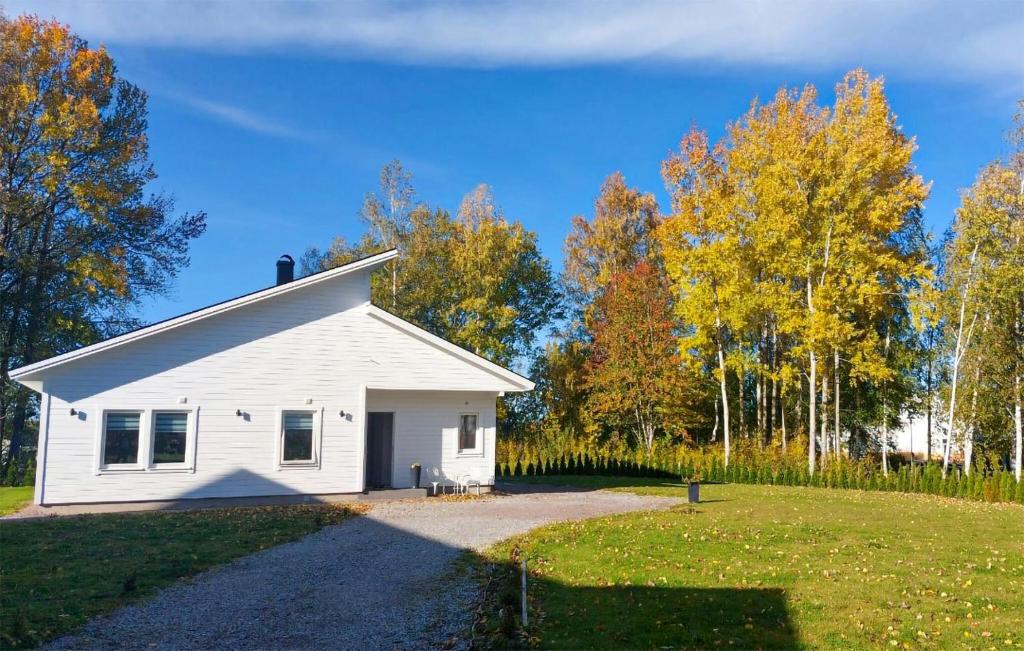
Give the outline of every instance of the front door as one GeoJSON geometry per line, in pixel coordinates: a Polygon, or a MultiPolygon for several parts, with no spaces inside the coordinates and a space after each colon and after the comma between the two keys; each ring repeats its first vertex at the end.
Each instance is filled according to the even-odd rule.
{"type": "Polygon", "coordinates": [[[366,488],[371,489],[389,488],[392,484],[392,474],[393,428],[394,413],[389,412],[369,412],[367,416],[366,469],[366,488]]]}

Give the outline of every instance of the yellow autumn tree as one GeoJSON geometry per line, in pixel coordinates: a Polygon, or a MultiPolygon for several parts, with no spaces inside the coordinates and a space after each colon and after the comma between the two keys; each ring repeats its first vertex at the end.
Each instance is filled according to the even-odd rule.
{"type": "Polygon", "coordinates": [[[738,367],[739,409],[742,415],[750,402],[742,398],[749,368],[753,368],[758,392],[754,407],[760,415],[769,389],[758,374],[766,374],[772,384],[805,375],[807,395],[808,471],[815,472],[818,447],[827,445],[827,436],[818,441],[820,399],[840,386],[821,371],[824,358],[831,357],[833,380],[843,361],[849,377],[881,384],[891,377],[883,315],[894,307],[888,297],[904,293],[925,274],[918,215],[929,188],[912,167],[913,141],[900,131],[885,96],[883,83],[860,70],[849,73],[837,87],[832,108],[818,106],[816,89],[780,90],[768,104],[754,103],[743,118],[728,127],[724,140],[711,148],[702,135],[691,135],[662,168],[673,196],[673,213],[661,230],[665,264],[680,296],[680,313],[694,326],[687,347],[714,346],[723,402],[727,410],[726,349],[730,341],[740,349],[738,367]]]}

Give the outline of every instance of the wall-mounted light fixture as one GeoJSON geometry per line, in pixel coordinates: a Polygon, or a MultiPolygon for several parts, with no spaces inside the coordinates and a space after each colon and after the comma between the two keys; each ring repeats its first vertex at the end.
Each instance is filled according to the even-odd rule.
{"type": "Polygon", "coordinates": [[[243,414],[243,412],[239,409],[237,409],[236,412],[236,416],[241,417],[243,414]]]}
{"type": "Polygon", "coordinates": [[[342,411],[339,411],[339,416],[343,418],[346,416],[346,412],[344,410],[340,410],[342,411]]]}
{"type": "Polygon", "coordinates": [[[70,415],[73,416],[77,415],[78,413],[76,409],[72,407],[71,409],[70,407],[70,415]]]}

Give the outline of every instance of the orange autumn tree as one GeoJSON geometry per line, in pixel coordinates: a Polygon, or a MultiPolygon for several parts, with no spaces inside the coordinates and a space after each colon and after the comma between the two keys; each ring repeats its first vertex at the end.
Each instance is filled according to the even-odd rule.
{"type": "Polygon", "coordinates": [[[136,327],[135,309],[145,300],[170,290],[176,273],[189,263],[189,243],[205,231],[204,213],[175,215],[172,197],[152,191],[156,175],[148,153],[147,94],[118,75],[115,62],[103,47],[91,47],[65,25],[31,16],[7,17],[0,6],[0,473],[8,483],[24,472],[31,456],[20,451],[34,445],[39,400],[32,392],[9,379],[10,370],[136,327]]]}
{"type": "Polygon", "coordinates": [[[596,300],[590,323],[593,338],[591,355],[586,365],[587,383],[590,389],[589,407],[602,421],[618,432],[628,433],[637,445],[650,454],[658,435],[685,434],[686,425],[692,422],[692,411],[689,407],[691,380],[678,353],[678,333],[668,281],[661,269],[648,261],[640,261],[631,270],[615,274],[596,300]]]}

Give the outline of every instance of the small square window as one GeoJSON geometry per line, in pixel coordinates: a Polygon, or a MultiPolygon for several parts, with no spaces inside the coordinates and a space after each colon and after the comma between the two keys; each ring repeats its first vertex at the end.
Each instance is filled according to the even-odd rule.
{"type": "Polygon", "coordinates": [[[105,414],[105,423],[103,453],[103,465],[133,465],[138,463],[140,412],[110,412],[105,414]]]}
{"type": "Polygon", "coordinates": [[[459,437],[459,452],[470,451],[475,451],[477,447],[477,414],[463,414],[460,416],[459,437]]]}
{"type": "Polygon", "coordinates": [[[152,461],[153,465],[166,464],[181,464],[185,462],[187,438],[188,412],[155,412],[154,417],[154,422],[152,452],[152,461]]]}
{"type": "Polygon", "coordinates": [[[282,462],[287,463],[311,462],[314,460],[313,453],[313,412],[285,411],[283,415],[282,430],[282,462]]]}

